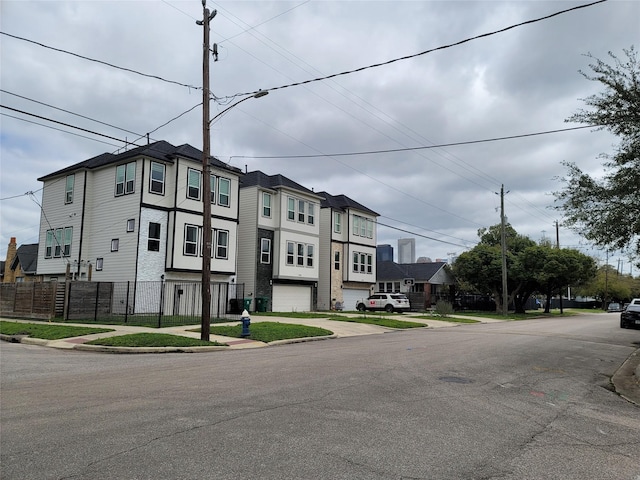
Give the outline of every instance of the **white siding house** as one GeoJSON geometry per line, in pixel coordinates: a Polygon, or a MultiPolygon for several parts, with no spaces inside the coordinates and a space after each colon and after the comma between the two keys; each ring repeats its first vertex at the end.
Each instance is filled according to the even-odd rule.
{"type": "Polygon", "coordinates": [[[267,175],[259,170],[242,175],[240,186],[240,233],[238,245],[238,283],[244,283],[247,296],[252,300],[251,309],[277,311],[309,311],[317,308],[317,292],[319,275],[320,197],[308,189],[281,175],[267,175]]]}
{"type": "Polygon", "coordinates": [[[347,310],[355,309],[356,300],[368,297],[376,282],[376,248],[377,238],[376,227],[378,214],[345,195],[334,196],[326,192],[317,193],[323,198],[322,202],[320,248],[321,265],[318,292],[318,309],[327,310],[335,308],[337,303],[347,310]]]}
{"type": "MultiPolygon", "coordinates": [[[[102,154],[40,178],[44,185],[40,229],[38,271],[45,279],[64,279],[68,264],[75,279],[87,280],[91,270],[91,280],[114,282],[128,281],[201,280],[202,262],[202,152],[189,145],[176,147],[163,140],[118,154],[102,154]]],[[[212,281],[227,282],[235,276],[236,268],[239,186],[239,170],[211,157],[212,214],[213,243],[211,257],[212,281]]]]}

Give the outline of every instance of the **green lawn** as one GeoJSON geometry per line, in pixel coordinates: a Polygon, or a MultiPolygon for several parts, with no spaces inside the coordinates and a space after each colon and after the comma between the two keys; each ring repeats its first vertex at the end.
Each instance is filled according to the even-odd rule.
{"type": "MultiPolygon", "coordinates": [[[[325,329],[310,326],[273,322],[257,322],[251,324],[249,329],[250,333],[249,339],[264,342],[266,343],[279,340],[324,336],[332,335],[334,333],[325,329]]],[[[211,326],[210,333],[212,334],[240,338],[242,337],[242,324],[232,326],[211,326]]]]}
{"type": "Polygon", "coordinates": [[[209,342],[187,337],[167,334],[153,333],[137,333],[94,340],[85,343],[89,345],[95,345],[125,347],[183,347],[206,346],[227,346],[226,344],[215,342],[209,342]]]}
{"type": "Polygon", "coordinates": [[[464,324],[480,323],[480,321],[469,318],[458,318],[449,316],[435,315],[419,315],[412,318],[417,318],[429,320],[436,320],[454,323],[466,323],[464,324]]]}
{"type": "Polygon", "coordinates": [[[329,317],[331,320],[349,322],[368,324],[376,325],[396,329],[423,328],[428,326],[422,323],[400,320],[377,315],[373,316],[369,314],[363,314],[362,316],[354,317],[350,317],[335,315],[329,317]]]}
{"type": "Polygon", "coordinates": [[[5,321],[0,321],[0,333],[7,335],[27,335],[33,338],[53,340],[88,335],[97,333],[101,333],[113,331],[112,329],[85,327],[54,325],[47,323],[38,324],[32,323],[24,323],[5,321]]]}

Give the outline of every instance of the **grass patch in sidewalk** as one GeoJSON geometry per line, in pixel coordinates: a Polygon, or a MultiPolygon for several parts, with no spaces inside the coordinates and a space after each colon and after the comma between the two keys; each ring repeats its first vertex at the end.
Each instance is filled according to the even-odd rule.
{"type": "Polygon", "coordinates": [[[28,335],[28,337],[49,340],[55,340],[113,331],[112,329],[85,327],[58,325],[54,325],[47,323],[37,324],[6,321],[0,321],[0,333],[7,335],[28,335]]]}
{"type": "Polygon", "coordinates": [[[226,344],[215,342],[209,342],[193,338],[175,335],[155,333],[137,333],[98,339],[85,343],[91,345],[111,346],[120,347],[185,347],[208,346],[227,346],[226,344]]]}
{"type": "MultiPolygon", "coordinates": [[[[268,343],[272,341],[302,338],[333,335],[331,331],[317,327],[293,324],[274,322],[258,322],[251,323],[249,328],[250,334],[249,339],[268,343]]],[[[242,338],[242,324],[232,326],[211,326],[211,334],[238,338],[242,338]]]]}
{"type": "Polygon", "coordinates": [[[414,322],[401,320],[397,320],[393,318],[389,318],[382,316],[373,316],[364,314],[364,315],[357,317],[348,317],[335,315],[330,317],[331,320],[367,324],[376,325],[384,327],[398,329],[421,328],[427,327],[427,325],[423,323],[414,322]]]}

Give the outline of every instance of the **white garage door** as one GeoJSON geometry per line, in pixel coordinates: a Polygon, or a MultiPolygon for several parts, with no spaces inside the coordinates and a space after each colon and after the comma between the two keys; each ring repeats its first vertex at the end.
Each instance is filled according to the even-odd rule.
{"type": "Polygon", "coordinates": [[[362,290],[352,289],[343,289],[344,310],[356,310],[356,301],[360,300],[365,299],[370,295],[369,289],[362,290]]]}
{"type": "Polygon", "coordinates": [[[311,286],[289,285],[274,285],[273,289],[272,312],[307,312],[311,310],[311,286]]]}

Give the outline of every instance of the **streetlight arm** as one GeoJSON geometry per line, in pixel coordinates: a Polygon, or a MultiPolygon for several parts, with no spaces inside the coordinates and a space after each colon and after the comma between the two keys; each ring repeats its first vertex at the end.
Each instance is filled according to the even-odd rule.
{"type": "Polygon", "coordinates": [[[249,99],[254,98],[260,98],[267,95],[270,92],[260,90],[255,94],[251,96],[246,97],[229,106],[217,114],[208,121],[210,125],[218,118],[227,112],[241,103],[249,99]]]}

